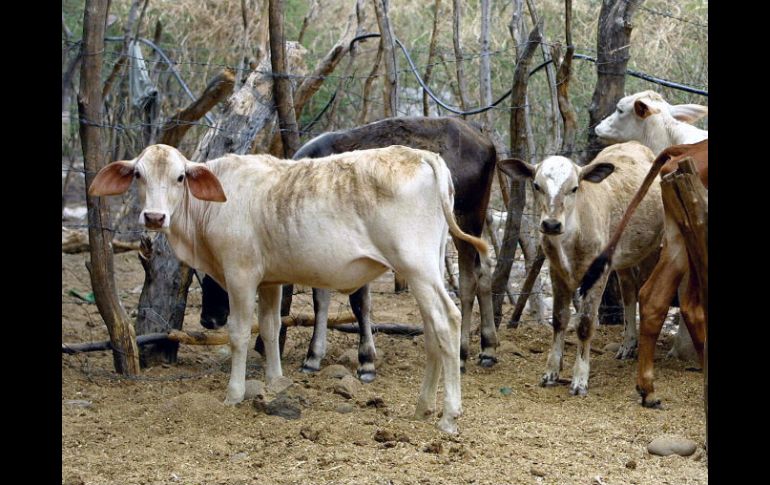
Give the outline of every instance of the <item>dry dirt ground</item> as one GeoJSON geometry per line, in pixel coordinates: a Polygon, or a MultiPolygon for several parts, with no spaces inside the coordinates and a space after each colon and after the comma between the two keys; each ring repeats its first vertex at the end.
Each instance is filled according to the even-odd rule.
{"type": "MultiPolygon", "coordinates": [[[[293,390],[308,401],[299,420],[287,420],[258,411],[250,400],[231,408],[223,405],[230,361],[225,347],[182,346],[178,365],[153,367],[134,380],[114,374],[110,351],[62,356],[62,478],[66,484],[287,484],[323,483],[390,484],[488,483],[547,484],[706,484],[708,475],[704,450],[703,373],[685,370],[693,364],[663,358],[670,342],[659,343],[655,382],[665,406],[663,410],[642,409],[634,388],[635,362],[615,360],[611,353],[593,353],[589,395],[584,398],[568,396],[568,387],[542,388],[537,384],[545,365],[551,330],[546,326],[531,324],[501,331],[500,364],[488,370],[471,363],[462,381],[463,409],[458,437],[441,434],[433,424],[412,420],[424,364],[423,338],[376,335],[378,379],[358,389],[350,400],[332,392],[333,378],[298,372],[311,334],[311,328],[290,328],[283,360],[283,372],[294,381],[293,390]],[[646,445],[660,434],[677,434],[701,444],[695,455],[662,457],[648,455],[646,445]],[[373,439],[377,433],[390,432],[397,440],[382,442],[373,439]],[[344,414],[334,410],[342,403],[351,403],[354,411],[344,414]],[[379,396],[384,405],[367,407],[367,402],[379,396]]],[[[70,288],[85,294],[91,290],[84,263],[88,255],[62,255],[62,343],[106,340],[107,331],[95,307],[69,294],[70,288]]],[[[392,279],[381,278],[374,287],[373,320],[421,324],[413,296],[391,294],[392,279]]],[[[116,255],[116,273],[122,302],[129,313],[135,312],[143,277],[135,251],[116,255]]],[[[358,336],[331,331],[326,365],[333,364],[341,354],[356,347],[358,336]]],[[[199,330],[200,289],[193,282],[184,329],[199,330]]],[[[599,349],[622,338],[620,326],[599,326],[593,348],[599,349]]],[[[247,379],[264,379],[261,357],[251,350],[247,379]]],[[[313,307],[307,292],[296,297],[292,312],[309,313],[313,307]]],[[[331,315],[350,313],[345,298],[335,295],[331,315]]],[[[570,378],[575,346],[567,344],[564,377],[570,378]]],[[[478,336],[474,336],[473,348],[478,353],[478,336]]]]}

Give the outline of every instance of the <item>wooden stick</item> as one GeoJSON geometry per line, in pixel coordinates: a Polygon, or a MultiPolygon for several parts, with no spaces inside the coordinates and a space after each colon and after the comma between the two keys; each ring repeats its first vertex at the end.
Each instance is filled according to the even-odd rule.
{"type": "MultiPolygon", "coordinates": [[[[141,335],[135,339],[138,346],[167,341],[171,341],[189,345],[224,345],[229,343],[229,335],[225,332],[212,332],[182,331],[173,329],[168,332],[152,333],[141,335]]],[[[372,325],[372,332],[396,335],[410,335],[414,336],[423,334],[423,328],[419,326],[397,323],[381,323],[372,325]]],[[[62,344],[62,353],[71,354],[94,351],[110,350],[112,347],[109,341],[74,344],[62,344]]],[[[328,327],[347,333],[358,333],[358,326],[353,315],[334,318],[329,318],[327,323],[328,327]]],[[[283,317],[281,322],[288,327],[293,326],[312,327],[315,323],[315,318],[311,315],[299,315],[283,317]]],[[[259,325],[252,325],[251,334],[259,334],[259,325]]]]}
{"type": "Polygon", "coordinates": [[[510,328],[517,328],[519,324],[522,313],[536,279],[539,274],[545,259],[545,258],[542,248],[538,246],[537,254],[528,272],[519,297],[516,302],[516,306],[507,326],[510,328]]]}

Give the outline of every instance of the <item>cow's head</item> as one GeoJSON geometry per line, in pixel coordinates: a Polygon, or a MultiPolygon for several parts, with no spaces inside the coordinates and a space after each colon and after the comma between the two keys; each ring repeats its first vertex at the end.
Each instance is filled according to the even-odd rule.
{"type": "Polygon", "coordinates": [[[224,202],[226,198],[221,185],[214,174],[203,164],[189,161],[175,148],[165,145],[154,145],[147,147],[135,160],[114,162],[101,169],[92,182],[88,194],[94,196],[117,195],[127,191],[134,179],[137,183],[143,206],[140,216],[140,221],[147,229],[166,231],[170,226],[171,217],[185,196],[187,191],[200,200],[224,202]]]}
{"type": "Polygon", "coordinates": [[[548,235],[560,235],[572,228],[573,215],[577,199],[580,195],[580,186],[582,182],[599,183],[612,173],[615,167],[609,163],[596,163],[581,167],[577,165],[569,159],[561,156],[550,156],[539,164],[534,166],[517,159],[500,160],[498,164],[503,172],[515,179],[531,181],[535,198],[535,210],[539,211],[540,219],[539,228],[542,233],[548,235]]]}
{"type": "Polygon", "coordinates": [[[644,124],[649,122],[655,116],[662,118],[674,119],[691,124],[708,114],[708,107],[696,104],[669,105],[659,94],[652,91],[645,91],[624,97],[616,104],[616,110],[595,127],[595,132],[599,139],[606,143],[618,143],[630,141],[637,141],[646,144],[644,124]]]}

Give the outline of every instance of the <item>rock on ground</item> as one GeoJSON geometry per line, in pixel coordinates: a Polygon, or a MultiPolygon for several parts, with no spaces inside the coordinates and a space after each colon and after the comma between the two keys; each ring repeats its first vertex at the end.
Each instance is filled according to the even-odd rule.
{"type": "Polygon", "coordinates": [[[668,456],[673,454],[677,454],[681,456],[690,456],[696,451],[697,445],[694,441],[681,437],[668,435],[664,435],[653,440],[648,446],[648,452],[655,455],[664,456],[668,456]]]}

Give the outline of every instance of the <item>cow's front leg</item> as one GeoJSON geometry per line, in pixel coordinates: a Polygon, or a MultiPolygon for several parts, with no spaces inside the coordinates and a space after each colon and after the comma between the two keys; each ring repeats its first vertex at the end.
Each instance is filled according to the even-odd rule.
{"type": "Polygon", "coordinates": [[[315,318],[313,334],[309,346],[306,357],[300,370],[307,373],[320,371],[321,361],[326,356],[327,342],[327,334],[328,312],[331,296],[331,290],[325,289],[313,288],[313,301],[315,318]]]}
{"type": "Polygon", "coordinates": [[[545,373],[541,380],[541,386],[546,387],[556,385],[562,368],[564,347],[565,331],[570,319],[571,311],[570,306],[572,293],[566,284],[562,281],[552,272],[551,276],[554,299],[554,303],[552,320],[553,324],[553,340],[551,349],[548,356],[545,373]]]}
{"type": "Polygon", "coordinates": [[[229,297],[230,313],[227,325],[229,335],[231,352],[231,374],[226,395],[225,404],[232,405],[239,403],[244,400],[245,388],[246,364],[247,354],[254,314],[256,286],[256,279],[247,272],[240,270],[226,276],[226,282],[229,289],[229,297]]]}
{"type": "Polygon", "coordinates": [[[279,342],[279,335],[281,323],[280,315],[281,285],[271,285],[269,286],[260,286],[258,291],[259,297],[259,323],[260,333],[263,337],[265,348],[266,366],[265,375],[266,383],[270,383],[275,379],[282,376],[279,342]]]}
{"type": "Polygon", "coordinates": [[[578,339],[575,363],[573,369],[573,375],[570,390],[571,395],[587,396],[590,367],[590,346],[597,320],[600,303],[609,275],[609,271],[605,271],[594,286],[585,296],[580,303],[580,309],[577,316],[578,320],[576,331],[578,339]]]}

